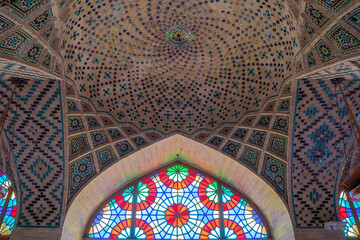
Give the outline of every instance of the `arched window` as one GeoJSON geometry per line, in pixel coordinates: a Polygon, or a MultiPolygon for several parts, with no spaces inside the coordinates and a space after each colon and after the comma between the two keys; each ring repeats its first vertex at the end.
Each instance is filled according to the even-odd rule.
{"type": "Polygon", "coordinates": [[[0,213],[1,211],[0,220],[1,224],[0,229],[0,236],[3,235],[9,235],[13,230],[13,226],[14,228],[17,207],[15,206],[17,205],[14,191],[10,181],[9,181],[7,177],[4,173],[0,172],[0,187],[1,185],[0,194],[0,213]]]}
{"type": "Polygon", "coordinates": [[[346,223],[345,236],[348,237],[355,237],[360,236],[360,233],[358,228],[359,224],[359,218],[358,218],[360,211],[360,202],[354,201],[352,201],[350,196],[349,194],[342,191],[340,195],[339,203],[339,207],[340,219],[341,221],[346,223]]]}
{"type": "Polygon", "coordinates": [[[214,178],[183,163],[175,163],[146,176],[119,191],[102,204],[92,217],[87,228],[86,237],[104,239],[175,239],[265,239],[270,237],[268,226],[258,209],[245,197],[230,187],[214,178]]]}

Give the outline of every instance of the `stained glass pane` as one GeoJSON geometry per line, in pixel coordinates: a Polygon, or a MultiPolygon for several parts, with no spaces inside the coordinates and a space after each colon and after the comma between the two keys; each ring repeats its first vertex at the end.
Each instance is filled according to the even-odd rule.
{"type": "Polygon", "coordinates": [[[128,189],[112,200],[97,214],[90,228],[89,236],[93,238],[142,239],[157,239],[161,240],[180,239],[188,240],[205,239],[221,239],[225,236],[227,239],[266,238],[266,231],[263,222],[250,205],[226,188],[224,189],[228,195],[222,199],[227,201],[229,193],[233,195],[233,199],[241,201],[242,205],[228,201],[223,202],[227,212],[227,217],[224,221],[225,229],[221,229],[222,223],[220,216],[219,187],[218,182],[186,167],[178,164],[161,171],[135,184],[137,188],[136,202],[133,202],[133,187],[128,189]],[[135,219],[132,219],[133,204],[135,208],[135,219]]]}
{"type": "MultiPolygon", "coordinates": [[[[354,216],[353,215],[350,207],[349,202],[344,192],[341,192],[339,202],[339,207],[340,219],[341,221],[346,223],[345,235],[348,237],[354,236],[358,236],[359,234],[358,228],[357,228],[354,216]]],[[[356,204],[357,208],[359,208],[358,204],[357,206],[356,204]]]]}
{"type": "Polygon", "coordinates": [[[7,179],[6,175],[1,172],[0,173],[0,184],[2,188],[0,189],[1,193],[0,206],[0,212],[4,212],[3,211],[5,207],[5,212],[3,220],[0,226],[0,235],[9,235],[13,230],[14,225],[15,221],[17,207],[16,206],[16,201],[15,194],[13,191],[9,191],[9,189],[11,185],[10,181],[7,179]],[[7,206],[5,206],[6,202],[6,199],[10,196],[9,202],[8,202],[7,206]],[[9,195],[7,194],[11,194],[11,196],[9,195]]]}
{"type": "Polygon", "coordinates": [[[130,235],[131,219],[131,215],[133,204],[133,193],[134,187],[130,187],[124,191],[118,196],[113,199],[98,213],[93,222],[90,229],[89,234],[89,238],[96,238],[127,239],[130,235]]]}
{"type": "Polygon", "coordinates": [[[225,235],[226,239],[260,239],[267,238],[267,232],[264,224],[260,217],[254,209],[242,198],[233,193],[229,188],[223,187],[223,193],[222,197],[224,213],[224,219],[225,235]]]}

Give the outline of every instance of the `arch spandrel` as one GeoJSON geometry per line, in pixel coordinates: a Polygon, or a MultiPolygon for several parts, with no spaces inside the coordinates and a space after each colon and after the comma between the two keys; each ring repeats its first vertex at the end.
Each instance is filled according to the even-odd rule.
{"type": "Polygon", "coordinates": [[[294,233],[289,213],[285,205],[277,193],[266,183],[254,173],[229,157],[218,152],[202,144],[189,139],[180,135],[175,135],[151,145],[121,160],[106,170],[88,184],[74,199],[68,210],[63,227],[62,240],[73,239],[82,239],[86,231],[86,227],[91,217],[100,204],[122,187],[131,181],[174,160],[179,156],[190,164],[211,174],[216,176],[222,180],[229,183],[246,196],[254,203],[265,216],[274,239],[294,239],[294,233]]]}

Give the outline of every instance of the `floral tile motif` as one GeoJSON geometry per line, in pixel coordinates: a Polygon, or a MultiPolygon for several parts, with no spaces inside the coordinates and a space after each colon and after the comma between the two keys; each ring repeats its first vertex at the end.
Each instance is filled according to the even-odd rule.
{"type": "Polygon", "coordinates": [[[241,146],[242,145],[238,143],[233,141],[229,140],[224,146],[221,151],[226,153],[233,157],[236,157],[237,154],[241,146]]]}
{"type": "Polygon", "coordinates": [[[100,131],[94,131],[90,133],[91,138],[94,146],[95,147],[97,146],[108,142],[108,140],[105,134],[102,130],[98,130],[100,131]]]}
{"type": "Polygon", "coordinates": [[[254,130],[251,134],[249,138],[249,143],[251,143],[257,145],[261,147],[264,146],[265,140],[267,133],[264,131],[254,130]]]}
{"type": "Polygon", "coordinates": [[[32,38],[30,34],[29,34],[25,31],[21,29],[19,29],[14,33],[0,42],[0,52],[9,55],[13,56],[17,56],[18,54],[23,48],[32,38]]]}
{"type": "Polygon", "coordinates": [[[102,148],[101,148],[98,150],[96,150],[96,154],[100,170],[102,170],[106,167],[117,160],[117,158],[111,146],[106,146],[102,148]]]}
{"type": "Polygon", "coordinates": [[[69,183],[70,181],[69,192],[69,199],[71,199],[74,194],[90,179],[96,174],[95,166],[93,160],[93,158],[91,154],[88,155],[83,157],[71,163],[70,166],[69,183]]]}
{"type": "Polygon", "coordinates": [[[284,132],[288,132],[289,126],[289,118],[288,116],[278,115],[277,117],[276,115],[275,121],[273,127],[274,130],[276,130],[284,132]]]}
{"type": "Polygon", "coordinates": [[[71,132],[72,132],[84,129],[84,125],[83,124],[80,116],[68,116],[68,131],[71,132]]]}
{"type": "Polygon", "coordinates": [[[87,136],[85,133],[81,134],[72,136],[69,137],[69,145],[70,159],[76,157],[76,156],[89,150],[90,150],[90,148],[87,136]]]}
{"type": "Polygon", "coordinates": [[[261,155],[261,151],[251,147],[247,146],[246,145],[239,159],[240,162],[244,164],[252,170],[256,172],[258,169],[259,164],[261,155]]]}
{"type": "Polygon", "coordinates": [[[140,148],[148,144],[148,141],[144,138],[141,136],[137,136],[132,138],[131,139],[133,143],[134,143],[136,147],[140,148]]]}
{"type": "Polygon", "coordinates": [[[124,136],[120,131],[119,129],[115,128],[109,128],[111,129],[107,129],[108,133],[110,136],[112,140],[116,140],[124,138],[124,136]]]}
{"type": "Polygon", "coordinates": [[[321,40],[315,44],[316,52],[317,50],[318,54],[322,62],[326,62],[331,60],[335,58],[335,56],[327,45],[321,40]]]}
{"type": "Polygon", "coordinates": [[[339,10],[346,4],[351,0],[314,0],[324,6],[331,11],[336,13],[339,10]]]}
{"type": "Polygon", "coordinates": [[[270,124],[272,116],[270,115],[262,115],[256,124],[256,126],[261,127],[268,128],[270,124]]]}
{"type": "Polygon", "coordinates": [[[85,116],[85,118],[87,122],[89,129],[94,128],[101,127],[101,126],[96,117],[94,116],[85,116]]]}
{"type": "Polygon", "coordinates": [[[48,10],[47,10],[38,16],[36,19],[29,23],[30,27],[31,26],[37,31],[41,30],[42,27],[52,18],[53,14],[51,9],[50,9],[48,10]]]}
{"type": "Polygon", "coordinates": [[[39,43],[35,43],[31,49],[27,52],[23,58],[25,60],[32,63],[36,63],[38,60],[43,49],[43,45],[42,47],[39,43]]]}
{"type": "Polygon", "coordinates": [[[15,13],[22,18],[24,18],[36,10],[50,2],[49,0],[34,0],[30,1],[24,0],[19,0],[15,1],[10,1],[6,6],[15,13]]]}
{"type": "Polygon", "coordinates": [[[329,39],[337,48],[341,53],[345,55],[359,50],[360,48],[360,40],[358,39],[352,34],[343,28],[338,24],[336,24],[326,35],[329,39]]]}
{"type": "Polygon", "coordinates": [[[287,157],[288,139],[286,136],[278,135],[280,134],[275,134],[271,133],[269,142],[268,147],[267,149],[271,152],[275,153],[277,155],[286,159],[287,157]]]}
{"type": "Polygon", "coordinates": [[[249,131],[248,129],[242,128],[238,128],[231,137],[235,139],[242,140],[242,141],[245,140],[246,137],[249,131]]]}
{"type": "Polygon", "coordinates": [[[219,147],[224,140],[224,138],[216,136],[213,136],[207,143],[213,146],[218,147],[219,147]]]}
{"type": "Polygon", "coordinates": [[[305,12],[313,21],[316,25],[320,28],[330,19],[323,14],[323,13],[316,9],[311,5],[310,4],[306,4],[306,8],[305,12]]]}
{"type": "Polygon", "coordinates": [[[125,140],[125,141],[120,142],[115,145],[115,146],[118,151],[120,155],[120,157],[122,157],[127,154],[133,151],[134,151],[134,149],[129,142],[125,140]]]}
{"type": "Polygon", "coordinates": [[[262,172],[262,176],[270,182],[276,189],[280,191],[285,198],[287,198],[287,193],[286,195],[287,189],[287,168],[286,163],[273,157],[270,155],[266,154],[264,160],[264,162],[262,172]]]}

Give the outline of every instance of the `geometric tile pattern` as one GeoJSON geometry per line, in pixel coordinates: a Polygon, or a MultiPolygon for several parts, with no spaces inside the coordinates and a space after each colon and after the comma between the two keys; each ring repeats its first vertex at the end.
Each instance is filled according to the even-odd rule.
{"type": "Polygon", "coordinates": [[[240,140],[244,140],[246,136],[249,131],[248,129],[240,128],[238,128],[234,133],[232,136],[232,138],[234,138],[240,140]]]}
{"type": "MultiPolygon", "coordinates": [[[[51,80],[44,81],[32,80],[23,83],[21,91],[19,91],[20,97],[18,111],[19,117],[16,123],[15,131],[16,135],[12,136],[13,121],[7,121],[4,126],[4,130],[10,139],[14,139],[12,146],[14,161],[18,171],[18,176],[20,183],[17,196],[19,212],[17,226],[24,227],[39,227],[56,228],[60,226],[61,210],[62,209],[64,176],[63,128],[62,109],[60,99],[60,82],[51,80]],[[45,203],[47,207],[40,207],[45,203]],[[43,209],[40,215],[39,208],[43,209]]],[[[0,81],[0,95],[2,96],[9,85],[10,81],[0,81]]],[[[0,106],[4,109],[7,102],[5,99],[9,98],[12,90],[11,87],[3,99],[0,102],[0,106]]],[[[8,113],[10,117],[15,115],[15,108],[11,107],[8,113]]],[[[13,97],[17,100],[17,94],[13,97]]]]}
{"type": "Polygon", "coordinates": [[[313,67],[317,65],[315,57],[312,51],[309,51],[306,56],[307,62],[307,64],[308,68],[309,68],[313,67]]]}
{"type": "Polygon", "coordinates": [[[322,62],[326,62],[335,58],[335,56],[331,51],[327,45],[321,40],[319,40],[315,45],[315,47],[320,57],[322,62]]]}
{"type": "Polygon", "coordinates": [[[246,118],[241,124],[246,126],[250,126],[254,123],[256,116],[250,116],[246,118]]]}
{"type": "Polygon", "coordinates": [[[106,146],[102,148],[101,148],[98,150],[96,150],[96,154],[100,170],[102,170],[106,167],[112,163],[117,160],[116,156],[111,146],[106,146]]]}
{"type": "Polygon", "coordinates": [[[246,145],[239,159],[239,161],[243,163],[247,166],[252,170],[256,172],[258,169],[259,163],[260,161],[261,151],[251,147],[247,146],[246,145]]]}
{"type": "Polygon", "coordinates": [[[207,143],[213,146],[218,147],[220,146],[224,139],[225,138],[222,138],[217,136],[213,136],[207,143]]]}
{"type": "MultiPolygon", "coordinates": [[[[352,64],[349,63],[345,65],[341,63],[316,76],[325,80],[306,79],[299,82],[297,98],[296,113],[293,147],[292,156],[291,177],[293,180],[291,184],[295,219],[297,228],[323,228],[323,222],[336,221],[338,205],[334,203],[336,191],[336,183],[339,170],[342,153],[342,135],[340,131],[340,126],[338,118],[338,111],[333,86],[330,80],[325,78],[341,74],[348,79],[345,83],[350,91],[358,92],[360,88],[360,81],[353,81],[354,78],[353,73],[345,75],[352,64]]],[[[342,120],[342,127],[345,133],[344,138],[347,139],[350,132],[350,123],[348,117],[344,116],[342,120]]],[[[357,111],[353,113],[357,116],[360,112],[357,111]]]]}
{"type": "Polygon", "coordinates": [[[123,138],[124,138],[124,136],[120,131],[119,129],[115,128],[111,128],[107,129],[108,133],[110,136],[112,140],[117,140],[123,138]]]}
{"type": "Polygon", "coordinates": [[[46,68],[50,70],[52,61],[52,55],[48,52],[43,61],[41,66],[46,68]]]}
{"type": "Polygon", "coordinates": [[[120,157],[121,157],[133,151],[134,149],[130,144],[129,142],[125,140],[125,141],[120,142],[115,145],[115,146],[118,151],[120,155],[120,157]]]}
{"type": "Polygon", "coordinates": [[[94,131],[90,133],[91,138],[94,146],[95,147],[97,146],[108,142],[107,138],[104,132],[100,130],[101,131],[94,131]]]}
{"type": "Polygon", "coordinates": [[[226,136],[230,133],[233,128],[231,127],[225,127],[223,128],[219,131],[220,136],[221,135],[222,135],[226,136]]]}
{"type": "Polygon", "coordinates": [[[79,109],[77,105],[76,100],[71,99],[67,99],[66,101],[67,105],[67,111],[70,112],[79,112],[79,109]]]}
{"type": "Polygon", "coordinates": [[[264,110],[264,111],[271,112],[275,109],[276,101],[272,101],[269,103],[268,104],[264,110]]]}
{"type": "Polygon", "coordinates": [[[35,43],[33,46],[26,54],[23,58],[24,59],[29,62],[34,63],[36,63],[43,49],[43,48],[39,43],[35,43]]]}
{"type": "Polygon", "coordinates": [[[88,141],[87,136],[84,132],[83,134],[80,134],[72,136],[69,137],[69,147],[70,159],[73,158],[78,155],[91,149],[90,148],[88,141]]]}
{"type": "Polygon", "coordinates": [[[271,120],[272,116],[270,115],[262,115],[256,124],[256,126],[261,127],[265,127],[265,128],[269,127],[271,120]]]}
{"type": "Polygon", "coordinates": [[[89,104],[85,102],[81,101],[81,105],[83,112],[93,112],[93,111],[89,104]]]}
{"type": "Polygon", "coordinates": [[[109,126],[114,124],[113,121],[109,118],[105,116],[101,116],[101,118],[100,116],[101,120],[105,126],[109,126]]]}
{"type": "Polygon", "coordinates": [[[352,34],[343,28],[338,24],[336,24],[326,35],[329,39],[337,48],[343,55],[348,54],[359,50],[360,48],[360,40],[358,39],[352,34]]]}
{"type": "Polygon", "coordinates": [[[84,129],[84,125],[83,124],[80,116],[68,116],[68,131],[71,132],[84,129]]]}
{"type": "Polygon", "coordinates": [[[29,23],[36,31],[38,31],[50,20],[53,15],[52,10],[50,9],[48,10],[47,10],[41,14],[33,21],[29,23]]]}
{"type": "Polygon", "coordinates": [[[287,133],[289,128],[289,118],[288,116],[278,115],[277,117],[276,115],[275,121],[273,126],[273,130],[277,130],[282,131],[287,133]]]}
{"type": "Polygon", "coordinates": [[[305,21],[304,26],[304,27],[310,38],[316,33],[314,29],[307,23],[305,21]]]}
{"type": "Polygon", "coordinates": [[[68,199],[71,199],[74,194],[92,177],[96,174],[96,172],[93,160],[92,154],[89,154],[71,163],[69,168],[70,168],[69,180],[70,184],[69,189],[69,195],[68,199]]]}
{"type": "Polygon", "coordinates": [[[249,143],[250,143],[260,146],[261,148],[264,144],[267,132],[263,131],[254,130],[251,134],[249,138],[249,143]]]}
{"type": "Polygon", "coordinates": [[[144,146],[148,144],[148,141],[144,138],[140,136],[135,137],[131,138],[131,139],[135,145],[136,146],[139,148],[144,146]]]}
{"type": "Polygon", "coordinates": [[[316,23],[319,28],[320,28],[330,19],[323,14],[323,13],[316,9],[311,5],[310,4],[306,4],[306,9],[305,11],[308,16],[316,23]]]}
{"type": "Polygon", "coordinates": [[[92,128],[94,128],[101,127],[100,123],[98,121],[95,116],[87,116],[85,117],[88,124],[89,129],[92,128]]]}
{"type": "Polygon", "coordinates": [[[238,143],[233,141],[229,140],[224,146],[221,151],[226,153],[233,157],[236,157],[237,154],[241,146],[242,145],[238,143]]]}
{"type": "Polygon", "coordinates": [[[6,6],[15,13],[22,18],[26,17],[27,16],[42,6],[50,2],[50,0],[34,0],[30,1],[24,0],[19,0],[17,1],[10,1],[6,6]]]}
{"type": "Polygon", "coordinates": [[[130,136],[138,133],[137,132],[137,131],[130,127],[122,127],[122,128],[124,131],[126,135],[130,136]]]}
{"type": "Polygon", "coordinates": [[[0,52],[8,55],[15,56],[19,53],[22,48],[30,41],[32,37],[28,33],[21,29],[19,29],[14,33],[10,36],[0,42],[0,52]]]}
{"type": "Polygon", "coordinates": [[[358,7],[343,17],[342,19],[346,22],[351,25],[360,32],[360,7],[358,7]]]}
{"type": "Polygon", "coordinates": [[[277,134],[271,133],[268,147],[268,150],[286,159],[287,157],[288,138],[288,137],[277,134]]]}
{"type": "Polygon", "coordinates": [[[289,98],[281,100],[278,108],[278,111],[283,112],[289,112],[290,110],[291,100],[292,99],[289,98]]]}
{"type": "Polygon", "coordinates": [[[154,141],[160,139],[161,137],[160,135],[154,132],[149,132],[151,133],[145,133],[146,137],[152,141],[154,141]]]}
{"type": "Polygon", "coordinates": [[[342,7],[350,1],[351,0],[314,0],[329,9],[330,11],[335,12],[336,12],[342,7]]]}
{"type": "Polygon", "coordinates": [[[16,25],[11,21],[5,17],[1,15],[0,16],[0,34],[4,33],[5,32],[9,29],[13,27],[14,26],[16,25]]]}
{"type": "Polygon", "coordinates": [[[55,27],[54,23],[53,25],[52,25],[49,27],[48,28],[42,35],[42,36],[45,40],[46,41],[48,42],[55,27]]]}
{"type": "Polygon", "coordinates": [[[195,139],[200,141],[204,141],[211,135],[209,133],[201,133],[197,135],[194,137],[195,139]]]}
{"type": "Polygon", "coordinates": [[[287,198],[287,183],[286,185],[287,180],[286,173],[287,175],[287,170],[286,163],[271,156],[267,154],[265,154],[263,167],[262,172],[262,176],[266,178],[276,189],[280,191],[285,198],[287,198]]]}

